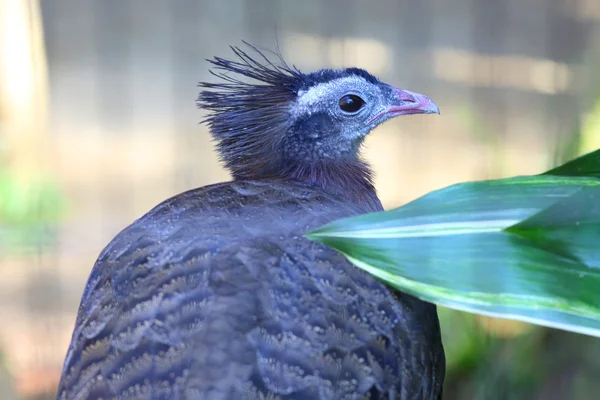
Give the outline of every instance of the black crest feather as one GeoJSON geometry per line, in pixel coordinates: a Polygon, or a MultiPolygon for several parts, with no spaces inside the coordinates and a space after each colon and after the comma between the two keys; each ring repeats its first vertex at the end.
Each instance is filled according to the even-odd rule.
{"type": "Polygon", "coordinates": [[[208,61],[216,66],[209,72],[222,81],[218,83],[200,82],[199,86],[205,90],[201,91],[197,101],[199,107],[210,112],[203,122],[207,123],[216,142],[222,160],[236,178],[250,177],[269,174],[269,169],[274,167],[273,157],[289,123],[288,104],[295,99],[298,91],[303,86],[306,76],[294,67],[288,66],[279,53],[269,52],[277,57],[277,63],[270,60],[263,51],[244,41],[256,54],[256,59],[236,46],[229,46],[237,57],[236,61],[218,57],[208,61]],[[243,81],[240,77],[247,77],[259,83],[243,81]]]}

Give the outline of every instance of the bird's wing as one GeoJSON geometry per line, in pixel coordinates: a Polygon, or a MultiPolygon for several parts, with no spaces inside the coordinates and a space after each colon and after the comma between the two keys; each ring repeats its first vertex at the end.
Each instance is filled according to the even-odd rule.
{"type": "Polygon", "coordinates": [[[59,389],[58,399],[118,398],[122,399],[355,398],[358,393],[367,395],[415,393],[409,382],[417,380],[421,386],[436,385],[426,381],[440,365],[437,352],[426,347],[428,335],[440,335],[434,308],[406,295],[398,302],[384,285],[348,264],[344,257],[300,235],[328,221],[360,212],[352,206],[305,187],[286,184],[235,181],[187,192],[163,203],[119,234],[102,252],[86,285],[59,389]],[[407,326],[417,320],[423,325],[415,332],[407,326]],[[407,369],[408,361],[419,366],[416,370],[407,369]]]}

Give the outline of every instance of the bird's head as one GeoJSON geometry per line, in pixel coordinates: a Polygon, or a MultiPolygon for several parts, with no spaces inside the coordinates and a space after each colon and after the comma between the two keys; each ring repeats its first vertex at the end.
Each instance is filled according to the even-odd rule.
{"type": "Polygon", "coordinates": [[[217,57],[210,61],[216,68],[210,72],[222,81],[217,83],[202,82],[198,85],[203,88],[198,99],[199,107],[209,111],[206,121],[215,140],[222,159],[236,178],[277,177],[298,169],[306,170],[315,165],[330,164],[346,165],[360,162],[359,149],[364,139],[372,129],[391,118],[402,115],[439,113],[439,109],[431,99],[424,95],[396,88],[384,83],[363,69],[353,68],[335,70],[326,69],[307,74],[287,65],[279,54],[273,53],[278,60],[274,63],[260,49],[245,43],[257,54],[253,57],[236,47],[231,47],[238,60],[229,60],[217,57]],[[244,82],[241,77],[252,79],[256,82],[244,82]]]}

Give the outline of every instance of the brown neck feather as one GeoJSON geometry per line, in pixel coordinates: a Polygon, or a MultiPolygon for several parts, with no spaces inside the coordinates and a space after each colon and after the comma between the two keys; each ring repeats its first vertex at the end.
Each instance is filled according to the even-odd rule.
{"type": "Polygon", "coordinates": [[[313,186],[322,188],[326,192],[332,195],[347,199],[369,212],[380,211],[384,210],[377,196],[373,183],[372,172],[369,166],[365,163],[359,160],[323,160],[314,163],[302,165],[296,165],[282,169],[281,173],[270,178],[298,181],[313,186]]]}

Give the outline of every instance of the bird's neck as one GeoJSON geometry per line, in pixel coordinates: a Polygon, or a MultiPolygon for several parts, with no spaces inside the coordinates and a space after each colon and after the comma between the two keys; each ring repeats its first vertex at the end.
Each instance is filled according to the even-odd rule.
{"type": "Polygon", "coordinates": [[[373,183],[372,171],[367,164],[359,160],[323,160],[310,163],[296,165],[283,169],[280,178],[288,180],[298,181],[319,188],[332,195],[346,199],[353,202],[358,206],[368,212],[381,211],[383,208],[380,201],[377,196],[373,183]]]}

